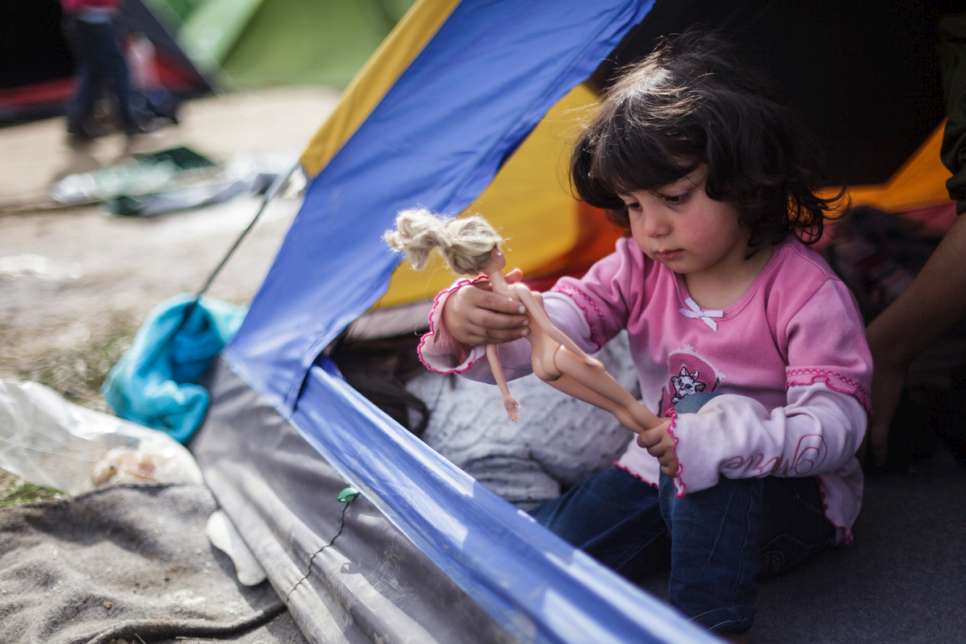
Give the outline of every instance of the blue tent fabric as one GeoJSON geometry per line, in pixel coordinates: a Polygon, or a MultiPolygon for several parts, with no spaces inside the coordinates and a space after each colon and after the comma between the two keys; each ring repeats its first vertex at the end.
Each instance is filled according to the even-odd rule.
{"type": "Polygon", "coordinates": [[[226,349],[231,363],[249,384],[292,410],[306,375],[320,352],[349,324],[381,296],[400,258],[382,242],[382,233],[391,227],[396,213],[403,208],[420,207],[453,215],[469,205],[486,187],[500,167],[558,99],[587,78],[630,28],[642,20],[653,2],[640,0],[533,0],[526,2],[468,0],[460,4],[360,127],[309,185],[303,207],[295,220],[236,340],[226,349]]]}
{"type": "Polygon", "coordinates": [[[300,405],[290,420],[312,446],[463,590],[520,641],[621,643],[632,642],[712,642],[716,639],[643,591],[538,525],[531,517],[502,499],[443,458],[350,387],[327,358],[310,373],[300,405]]]}
{"type": "Polygon", "coordinates": [[[164,302],[155,308],[139,330],[131,347],[109,373],[102,390],[105,399],[118,416],[166,433],[181,443],[187,442],[202,423],[209,404],[209,393],[197,383],[213,360],[236,333],[244,317],[245,310],[230,304],[209,299],[199,301],[182,327],[182,319],[194,298],[182,295],[164,302]]]}

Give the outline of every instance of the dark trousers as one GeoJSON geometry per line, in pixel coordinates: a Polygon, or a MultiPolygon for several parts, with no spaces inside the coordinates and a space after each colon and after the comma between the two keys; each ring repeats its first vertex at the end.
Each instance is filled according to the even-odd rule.
{"type": "Polygon", "coordinates": [[[596,474],[567,493],[538,507],[532,515],[544,526],[634,582],[670,565],[668,594],[671,604],[696,622],[718,633],[742,633],[753,625],[758,577],[784,572],[835,542],[835,530],[825,518],[816,478],[721,479],[715,487],[677,498],[671,478],[662,475],[657,489],[621,469],[612,468],[596,474]]]}
{"type": "Polygon", "coordinates": [[[67,127],[69,132],[80,135],[90,135],[90,123],[99,93],[104,86],[109,89],[116,105],[117,116],[125,132],[130,134],[137,131],[137,123],[132,110],[131,86],[128,69],[113,23],[92,23],[68,17],[66,25],[66,31],[77,59],[78,69],[75,91],[67,109],[67,127]]]}

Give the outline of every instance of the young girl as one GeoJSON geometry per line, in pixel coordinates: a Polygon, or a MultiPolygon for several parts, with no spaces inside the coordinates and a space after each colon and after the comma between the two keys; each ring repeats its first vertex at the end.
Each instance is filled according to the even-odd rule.
{"type": "MultiPolygon", "coordinates": [[[[581,279],[563,278],[542,298],[549,317],[585,351],[594,352],[622,329],[627,329],[645,404],[667,419],[633,442],[615,465],[533,512],[539,522],[626,576],[639,579],[665,560],[670,541],[669,601],[688,616],[718,633],[742,633],[752,626],[758,574],[781,572],[831,544],[848,542],[861,502],[863,479],[855,454],[866,428],[871,361],[859,315],[847,288],[806,244],[818,238],[829,202],[814,195],[814,175],[781,105],[765,95],[715,38],[693,34],[666,41],[610,89],[599,113],[578,140],[572,159],[572,180],[581,198],[610,212],[629,233],[581,279]]],[[[529,363],[527,329],[514,301],[465,282],[438,295],[429,332],[419,348],[424,362],[439,371],[492,382],[482,345],[498,343],[500,360],[509,375],[525,372],[529,363]]]]}

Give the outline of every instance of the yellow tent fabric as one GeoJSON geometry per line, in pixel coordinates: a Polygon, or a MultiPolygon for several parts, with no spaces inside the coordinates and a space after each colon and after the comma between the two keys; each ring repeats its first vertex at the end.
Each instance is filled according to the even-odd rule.
{"type": "MultiPolygon", "coordinates": [[[[507,240],[504,246],[509,267],[520,267],[528,277],[548,274],[567,261],[578,240],[587,236],[586,222],[579,214],[581,208],[571,193],[568,175],[570,150],[581,125],[597,106],[597,96],[587,87],[582,85],[575,88],[556,104],[502,168],[488,188],[467,208],[466,213],[482,213],[507,240]]],[[[430,298],[439,290],[453,281],[454,277],[437,255],[424,270],[416,272],[406,263],[396,271],[389,288],[376,307],[388,307],[430,298]]]]}
{"type": "MultiPolygon", "coordinates": [[[[843,205],[849,202],[853,205],[871,205],[890,212],[902,212],[941,204],[950,201],[944,184],[951,175],[940,160],[940,149],[945,121],[930,136],[924,143],[894,175],[885,184],[850,187],[847,193],[849,200],[843,200],[843,205]]],[[[826,196],[834,194],[835,190],[828,190],[826,196]]]]}

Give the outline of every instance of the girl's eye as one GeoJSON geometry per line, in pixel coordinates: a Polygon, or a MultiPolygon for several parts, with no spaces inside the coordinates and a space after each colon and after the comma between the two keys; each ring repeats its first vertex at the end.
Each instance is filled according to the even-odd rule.
{"type": "Polygon", "coordinates": [[[686,191],[678,194],[658,194],[659,198],[665,203],[669,205],[680,205],[687,201],[690,195],[690,191],[686,191]]]}
{"type": "Polygon", "coordinates": [[[640,204],[637,202],[633,202],[629,203],[625,203],[625,206],[628,212],[639,212],[641,208],[640,204]]]}

